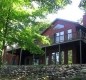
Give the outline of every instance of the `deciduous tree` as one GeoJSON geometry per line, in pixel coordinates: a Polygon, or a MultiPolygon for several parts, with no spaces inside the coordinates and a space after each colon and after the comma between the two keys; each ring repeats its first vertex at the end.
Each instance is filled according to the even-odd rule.
{"type": "Polygon", "coordinates": [[[40,19],[44,18],[46,14],[50,13],[57,10],[61,8],[67,4],[70,3],[70,0],[0,0],[0,46],[1,50],[0,51],[4,51],[2,52],[5,53],[5,46],[15,44],[13,43],[18,43],[19,46],[26,49],[30,50],[30,52],[35,53],[40,53],[41,50],[37,44],[36,46],[34,42],[35,40],[36,39],[42,42],[43,43],[48,43],[47,38],[43,36],[40,35],[40,30],[45,26],[42,26],[46,23],[40,23],[37,19],[39,18],[40,19]]]}
{"type": "Polygon", "coordinates": [[[85,11],[86,13],[86,0],[81,0],[80,5],[79,3],[79,7],[85,11]]]}

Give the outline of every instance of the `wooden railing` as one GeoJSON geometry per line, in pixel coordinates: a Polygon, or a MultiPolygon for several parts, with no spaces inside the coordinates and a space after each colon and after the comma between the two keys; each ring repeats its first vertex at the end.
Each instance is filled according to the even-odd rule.
{"type": "MultiPolygon", "coordinates": [[[[62,43],[65,43],[79,40],[84,40],[82,41],[86,42],[86,33],[82,31],[78,31],[76,32],[72,32],[72,35],[73,36],[68,38],[68,35],[71,35],[71,33],[69,34],[64,34],[64,36],[63,40],[61,39],[60,38],[60,37],[63,37],[61,36],[60,35],[59,39],[60,40],[56,42],[56,38],[55,35],[54,35],[50,37],[49,37],[51,41],[51,45],[62,43]]],[[[47,44],[45,45],[41,45],[41,47],[49,46],[47,44]]]]}
{"type": "Polygon", "coordinates": [[[64,34],[64,36],[62,35],[58,37],[57,36],[57,41],[55,36],[51,37],[50,38],[52,42],[52,44],[56,44],[61,43],[73,41],[83,39],[81,40],[86,40],[86,33],[82,31],[78,31],[80,32],[75,32],[67,34],[64,34]]]}

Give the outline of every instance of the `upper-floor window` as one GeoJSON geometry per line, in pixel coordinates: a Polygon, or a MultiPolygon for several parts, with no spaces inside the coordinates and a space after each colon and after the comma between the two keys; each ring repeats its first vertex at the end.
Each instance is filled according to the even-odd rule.
{"type": "Polygon", "coordinates": [[[65,41],[64,40],[64,31],[63,31],[56,33],[55,40],[56,43],[61,42],[65,41]]]}
{"type": "Polygon", "coordinates": [[[55,29],[59,29],[64,28],[64,25],[60,24],[58,24],[53,28],[55,29]]]}
{"type": "Polygon", "coordinates": [[[72,29],[68,29],[70,30],[67,30],[68,38],[68,40],[71,40],[72,38],[72,29]]]}
{"type": "Polygon", "coordinates": [[[60,32],[60,42],[63,42],[64,40],[64,31],[60,32]]]}
{"type": "Polygon", "coordinates": [[[55,35],[55,41],[56,43],[60,42],[60,35],[61,34],[57,33],[55,35]]]}

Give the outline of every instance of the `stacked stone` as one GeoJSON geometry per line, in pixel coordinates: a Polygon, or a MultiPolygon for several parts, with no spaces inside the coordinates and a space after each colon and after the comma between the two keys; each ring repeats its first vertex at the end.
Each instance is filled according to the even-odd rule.
{"type": "Polygon", "coordinates": [[[7,66],[2,66],[0,69],[0,77],[4,77],[2,76],[9,77],[11,79],[15,78],[16,80],[19,79],[24,78],[28,78],[25,80],[28,80],[30,78],[33,80],[72,80],[72,79],[77,77],[78,78],[82,78],[80,79],[86,80],[86,65],[84,64],[81,65],[79,64],[75,65],[56,65],[42,66],[32,66],[34,65],[30,66],[9,66],[5,65],[7,66]]]}

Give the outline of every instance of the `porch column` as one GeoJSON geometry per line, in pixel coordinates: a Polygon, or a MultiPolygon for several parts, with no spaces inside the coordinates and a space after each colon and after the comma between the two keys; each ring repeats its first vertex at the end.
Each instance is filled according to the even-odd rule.
{"type": "Polygon", "coordinates": [[[82,64],[82,46],[81,48],[82,44],[80,39],[80,64],[82,64]]]}
{"type": "Polygon", "coordinates": [[[60,43],[59,46],[59,64],[61,64],[61,54],[60,43]]]}
{"type": "Polygon", "coordinates": [[[21,65],[21,61],[22,55],[22,47],[20,51],[20,56],[19,65],[21,65]]]}
{"type": "Polygon", "coordinates": [[[82,50],[81,46],[82,46],[81,40],[82,36],[82,32],[80,28],[80,64],[82,64],[82,50]]]}

